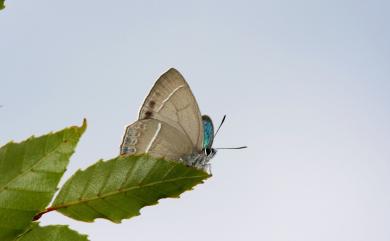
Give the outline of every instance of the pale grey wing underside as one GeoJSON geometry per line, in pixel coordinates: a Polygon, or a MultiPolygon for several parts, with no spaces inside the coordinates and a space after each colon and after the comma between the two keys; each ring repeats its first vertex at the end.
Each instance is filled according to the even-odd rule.
{"type": "Polygon", "coordinates": [[[127,155],[147,153],[157,158],[164,158],[168,160],[180,160],[180,158],[191,153],[193,149],[193,145],[186,135],[185,135],[180,131],[166,123],[158,120],[150,119],[143,120],[139,120],[127,127],[120,149],[120,155],[127,155]]]}
{"type": "Polygon", "coordinates": [[[139,120],[148,119],[153,119],[160,120],[168,124],[176,129],[172,134],[181,133],[187,136],[192,143],[194,149],[201,152],[203,139],[203,130],[201,114],[196,100],[191,91],[189,86],[182,75],[175,69],[171,68],[159,78],[146,98],[141,108],[139,115],[139,120]]]}

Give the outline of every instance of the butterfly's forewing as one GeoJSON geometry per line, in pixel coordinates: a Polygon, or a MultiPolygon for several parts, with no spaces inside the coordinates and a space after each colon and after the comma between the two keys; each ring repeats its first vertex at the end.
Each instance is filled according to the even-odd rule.
{"type": "MultiPolygon", "coordinates": [[[[179,139],[189,139],[192,143],[192,148],[199,152],[202,149],[203,133],[202,119],[198,105],[190,89],[183,76],[175,69],[171,68],[159,78],[146,98],[141,108],[139,115],[139,120],[152,119],[159,120],[163,123],[165,123],[172,127],[171,136],[176,135],[179,133],[185,136],[186,138],[176,138],[179,139]]],[[[163,137],[168,140],[170,138],[163,137]]]]}
{"type": "Polygon", "coordinates": [[[139,120],[127,127],[120,149],[121,155],[126,155],[147,153],[157,158],[165,158],[169,160],[178,160],[185,155],[192,152],[193,146],[189,138],[175,128],[164,122],[153,119],[147,119],[143,120],[139,120]]]}
{"type": "Polygon", "coordinates": [[[213,143],[214,135],[214,128],[213,123],[210,117],[206,115],[203,115],[202,118],[204,134],[203,148],[205,149],[207,148],[211,148],[213,143]]]}

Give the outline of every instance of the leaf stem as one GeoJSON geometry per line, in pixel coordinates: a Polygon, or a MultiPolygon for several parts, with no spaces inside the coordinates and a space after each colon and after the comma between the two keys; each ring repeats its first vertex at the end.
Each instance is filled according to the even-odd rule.
{"type": "Polygon", "coordinates": [[[44,216],[44,214],[55,210],[58,208],[50,207],[46,209],[45,210],[40,212],[33,217],[33,221],[36,221],[40,219],[43,214],[44,216]]]}

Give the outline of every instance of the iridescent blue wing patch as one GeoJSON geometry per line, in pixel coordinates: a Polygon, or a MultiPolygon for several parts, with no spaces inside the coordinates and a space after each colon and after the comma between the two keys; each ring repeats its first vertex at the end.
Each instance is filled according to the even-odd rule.
{"type": "Polygon", "coordinates": [[[203,130],[204,133],[203,138],[203,149],[210,148],[212,148],[211,147],[213,143],[214,133],[214,129],[212,121],[210,117],[206,115],[204,115],[202,116],[203,130]]]}

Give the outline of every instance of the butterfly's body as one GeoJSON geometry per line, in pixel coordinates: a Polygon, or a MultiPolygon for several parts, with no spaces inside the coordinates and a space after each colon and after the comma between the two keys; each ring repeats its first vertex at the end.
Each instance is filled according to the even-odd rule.
{"type": "Polygon", "coordinates": [[[170,69],[159,78],[146,98],[139,112],[139,119],[135,122],[127,127],[121,146],[120,151],[121,155],[126,155],[147,153],[157,158],[161,157],[170,160],[181,161],[188,165],[203,169],[208,169],[208,163],[216,153],[216,150],[211,148],[214,135],[214,129],[211,119],[207,116],[201,116],[199,108],[195,99],[187,83],[179,72],[174,69],[170,69]]]}
{"type": "Polygon", "coordinates": [[[194,167],[206,170],[209,170],[209,161],[213,158],[216,153],[216,150],[212,148],[210,152],[207,152],[206,150],[200,153],[193,153],[189,155],[187,155],[181,158],[181,160],[185,163],[190,166],[194,166],[194,167]]]}

